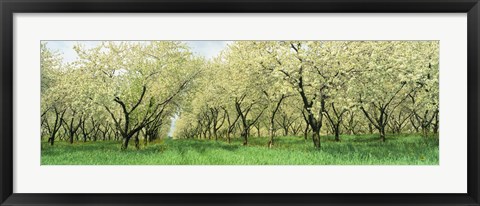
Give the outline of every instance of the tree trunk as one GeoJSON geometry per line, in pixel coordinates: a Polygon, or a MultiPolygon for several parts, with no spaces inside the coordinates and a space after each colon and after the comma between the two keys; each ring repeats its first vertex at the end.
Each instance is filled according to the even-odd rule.
{"type": "Polygon", "coordinates": [[[314,145],[314,146],[316,149],[320,149],[321,145],[320,138],[320,132],[322,124],[321,124],[322,119],[321,118],[318,120],[314,117],[313,113],[311,113],[311,108],[307,109],[308,115],[308,123],[309,123],[313,133],[312,138],[314,145]]]}
{"type": "Polygon", "coordinates": [[[137,150],[141,148],[140,147],[139,141],[140,143],[139,138],[139,132],[137,132],[137,134],[135,136],[135,147],[137,150]]]}
{"type": "Polygon", "coordinates": [[[304,132],[304,139],[307,140],[308,138],[308,136],[309,126],[307,122],[304,132]]]}
{"type": "Polygon", "coordinates": [[[147,145],[149,140],[149,136],[147,128],[144,132],[144,145],[147,145]]]}
{"type": "Polygon", "coordinates": [[[379,131],[380,135],[380,139],[383,143],[384,142],[386,141],[385,134],[385,127],[383,126],[384,127],[380,127],[379,131]]]}
{"type": "Polygon", "coordinates": [[[335,141],[338,142],[340,141],[339,134],[340,133],[339,130],[339,126],[338,124],[335,128],[335,141]]]}
{"type": "Polygon", "coordinates": [[[71,119],[69,135],[69,143],[72,144],[73,144],[74,135],[73,128],[73,124],[74,118],[72,117],[71,119]]]}
{"type": "Polygon", "coordinates": [[[270,122],[270,138],[269,145],[270,147],[274,145],[274,139],[275,135],[274,126],[274,119],[272,118],[270,122]]]}
{"type": "Polygon", "coordinates": [[[433,125],[433,132],[434,134],[438,134],[439,126],[439,116],[438,112],[439,114],[438,110],[435,116],[435,121],[433,125]]]}
{"type": "Polygon", "coordinates": [[[242,136],[244,140],[243,144],[245,147],[248,143],[249,129],[247,126],[244,126],[244,128],[241,134],[241,136],[242,136]]]}
{"type": "Polygon", "coordinates": [[[49,139],[48,140],[48,141],[52,147],[54,145],[54,141],[56,132],[54,131],[51,135],[49,139]]]}
{"type": "Polygon", "coordinates": [[[422,127],[422,133],[423,135],[422,136],[426,138],[428,137],[428,132],[429,128],[427,127],[422,127]]]}
{"type": "Polygon", "coordinates": [[[54,144],[55,137],[57,133],[61,126],[62,120],[65,113],[65,110],[60,114],[55,106],[55,116],[56,114],[55,122],[53,126],[53,130],[48,141],[52,147],[54,144]]]}
{"type": "Polygon", "coordinates": [[[313,128],[313,133],[312,138],[314,145],[314,146],[316,149],[320,149],[321,145],[320,140],[320,132],[318,128],[314,129],[313,128]]]}
{"type": "Polygon", "coordinates": [[[125,137],[124,136],[123,141],[121,149],[124,150],[126,150],[128,148],[128,144],[130,139],[130,137],[125,137]]]}
{"type": "Polygon", "coordinates": [[[72,144],[73,144],[74,137],[74,133],[72,132],[70,132],[69,143],[72,144]]]}
{"type": "Polygon", "coordinates": [[[369,133],[372,134],[373,134],[373,128],[371,123],[368,124],[369,133]]]}

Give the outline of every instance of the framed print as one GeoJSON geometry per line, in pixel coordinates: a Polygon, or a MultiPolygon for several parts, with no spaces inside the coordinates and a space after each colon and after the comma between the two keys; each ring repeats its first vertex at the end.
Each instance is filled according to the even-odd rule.
{"type": "Polygon", "coordinates": [[[265,205],[438,205],[479,205],[478,81],[479,7],[477,0],[455,1],[343,1],[333,2],[318,0],[297,2],[276,0],[254,1],[114,1],[5,1],[1,2],[2,121],[1,154],[1,205],[265,205]]]}

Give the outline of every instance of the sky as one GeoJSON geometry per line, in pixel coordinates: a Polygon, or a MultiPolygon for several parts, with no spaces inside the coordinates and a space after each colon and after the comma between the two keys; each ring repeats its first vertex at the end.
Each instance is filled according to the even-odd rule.
{"type": "MultiPolygon", "coordinates": [[[[87,49],[92,48],[98,45],[102,41],[44,41],[47,42],[47,47],[52,50],[55,50],[61,53],[63,58],[64,62],[72,62],[78,57],[76,53],[73,49],[73,46],[78,43],[79,44],[83,44],[87,49]]],[[[228,41],[185,41],[195,55],[202,56],[208,59],[212,58],[219,54],[230,42],[228,41]]]]}
{"type": "MultiPolygon", "coordinates": [[[[99,45],[101,41],[47,41],[47,47],[52,50],[57,51],[61,54],[65,63],[74,62],[78,57],[78,56],[72,47],[77,44],[83,44],[85,48],[92,48],[99,45]]],[[[191,49],[194,55],[202,56],[207,59],[211,59],[219,54],[230,42],[228,41],[184,41],[191,49]]],[[[178,117],[176,114],[175,116],[171,118],[171,126],[168,133],[168,136],[172,136],[175,128],[175,124],[178,117]]]]}

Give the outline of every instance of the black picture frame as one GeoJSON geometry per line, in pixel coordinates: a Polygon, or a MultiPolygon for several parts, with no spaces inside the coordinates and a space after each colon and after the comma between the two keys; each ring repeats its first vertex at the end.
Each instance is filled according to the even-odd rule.
{"type": "Polygon", "coordinates": [[[82,1],[52,0],[0,0],[1,21],[0,54],[1,69],[0,74],[0,105],[0,132],[0,201],[2,205],[187,205],[346,205],[480,205],[479,180],[479,151],[480,145],[478,139],[480,135],[479,118],[480,81],[479,54],[479,21],[480,6],[478,0],[342,0],[223,0],[144,0],[140,1],[130,0],[86,0],[82,1]],[[316,12],[349,13],[424,13],[467,13],[468,35],[468,179],[467,194],[309,194],[166,194],[31,194],[13,193],[13,109],[15,105],[13,98],[13,13],[115,13],[117,12],[134,13],[156,12],[177,13],[221,12],[252,13],[260,12],[273,13],[297,13],[316,12]]]}

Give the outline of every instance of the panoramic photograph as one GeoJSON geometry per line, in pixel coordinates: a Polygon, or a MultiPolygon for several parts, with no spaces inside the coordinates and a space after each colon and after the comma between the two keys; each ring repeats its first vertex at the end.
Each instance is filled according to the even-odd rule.
{"type": "Polygon", "coordinates": [[[240,41],[40,41],[41,91],[41,129],[40,133],[41,151],[41,165],[279,165],[439,165],[439,41],[263,41],[246,40],[240,41]]]}

